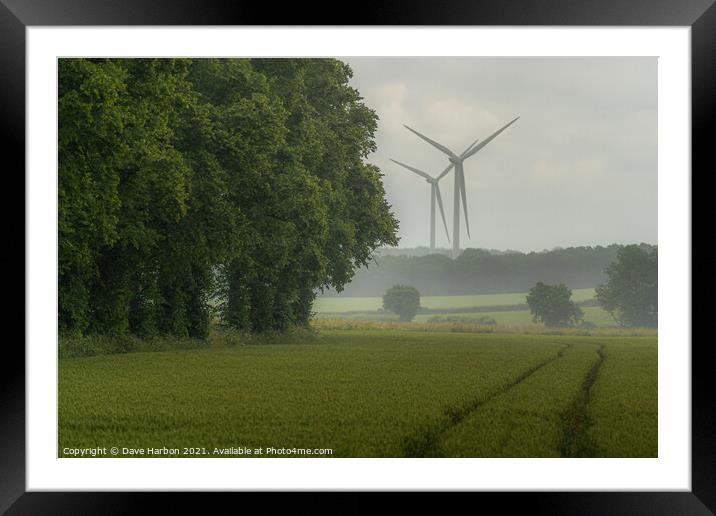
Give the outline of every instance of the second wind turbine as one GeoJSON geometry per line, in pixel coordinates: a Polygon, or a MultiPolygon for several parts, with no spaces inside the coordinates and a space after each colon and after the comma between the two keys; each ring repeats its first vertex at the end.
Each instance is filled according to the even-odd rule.
{"type": "MultiPolygon", "coordinates": [[[[430,222],[430,250],[434,252],[436,243],[436,215],[435,210],[436,200],[439,207],[447,238],[450,241],[449,233],[445,217],[441,195],[439,187],[439,182],[444,176],[450,172],[455,165],[451,164],[438,176],[434,178],[427,173],[423,171],[393,159],[391,161],[415,173],[424,178],[431,186],[430,222]]],[[[475,140],[463,153],[464,156],[479,140],[475,140]]]]}
{"type": "MultiPolygon", "coordinates": [[[[453,242],[452,256],[454,260],[458,256],[460,247],[459,245],[460,233],[459,229],[460,207],[460,198],[462,198],[463,205],[466,221],[466,226],[468,237],[470,236],[465,185],[463,162],[467,159],[475,154],[506,129],[512,124],[520,118],[517,117],[481,142],[459,156],[448,148],[422,134],[406,125],[403,126],[447,155],[449,160],[455,168],[453,228],[453,242]]],[[[448,171],[452,167],[448,167],[448,171]]]]}

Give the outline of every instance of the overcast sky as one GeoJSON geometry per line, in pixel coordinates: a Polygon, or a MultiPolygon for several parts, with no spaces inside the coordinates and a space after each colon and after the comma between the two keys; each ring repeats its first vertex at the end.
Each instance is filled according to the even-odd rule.
{"type": "MultiPolygon", "coordinates": [[[[476,138],[483,139],[518,115],[520,119],[464,164],[471,236],[469,240],[461,219],[461,246],[529,251],[548,248],[616,243],[657,243],[657,58],[343,58],[354,70],[353,84],[380,118],[377,136],[378,150],[368,159],[382,169],[388,199],[400,223],[401,248],[428,245],[430,187],[423,179],[389,161],[391,157],[436,175],[448,165],[447,157],[405,129],[405,123],[460,154],[476,138]]],[[[452,233],[453,173],[440,182],[448,226],[452,233]]],[[[438,213],[437,247],[450,247],[438,213]]]]}

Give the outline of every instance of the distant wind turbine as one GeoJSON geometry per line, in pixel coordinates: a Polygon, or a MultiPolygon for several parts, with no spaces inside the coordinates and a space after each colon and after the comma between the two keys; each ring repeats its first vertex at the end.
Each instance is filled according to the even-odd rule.
{"type": "Polygon", "coordinates": [[[502,132],[520,118],[517,117],[484,140],[480,144],[470,148],[465,152],[459,156],[448,148],[422,134],[406,125],[403,126],[448,156],[449,160],[455,168],[454,197],[453,230],[453,248],[452,255],[455,259],[459,252],[459,244],[460,234],[459,229],[460,207],[460,198],[462,198],[468,236],[470,236],[465,185],[463,162],[470,157],[477,153],[502,132]]]}
{"type": "MultiPolygon", "coordinates": [[[[423,171],[393,159],[390,160],[424,178],[431,186],[430,221],[430,249],[434,251],[436,242],[436,217],[435,210],[436,200],[438,205],[444,225],[448,241],[450,241],[439,185],[439,181],[454,168],[455,165],[451,163],[440,175],[435,178],[423,171]]],[[[475,140],[463,153],[463,155],[470,151],[479,140],[475,140]]]]}

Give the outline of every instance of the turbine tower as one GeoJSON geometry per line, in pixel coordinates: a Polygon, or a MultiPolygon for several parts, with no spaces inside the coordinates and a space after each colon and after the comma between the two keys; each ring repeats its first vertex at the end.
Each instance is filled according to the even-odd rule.
{"type": "Polygon", "coordinates": [[[459,246],[460,234],[459,230],[460,206],[460,199],[462,201],[466,222],[466,226],[468,237],[470,236],[466,197],[464,173],[464,161],[478,152],[502,132],[520,118],[517,117],[484,140],[480,143],[459,156],[446,147],[422,134],[406,125],[403,126],[419,137],[429,143],[448,156],[449,160],[455,168],[454,197],[453,230],[453,245],[452,256],[454,260],[459,252],[459,246]]]}
{"type": "MultiPolygon", "coordinates": [[[[430,249],[435,250],[436,234],[436,215],[435,210],[436,200],[438,205],[444,225],[448,242],[450,239],[448,229],[444,212],[442,200],[438,182],[453,169],[454,165],[451,163],[439,176],[435,178],[423,171],[393,159],[390,160],[424,178],[431,186],[430,219],[430,249]]],[[[463,153],[467,153],[479,140],[475,140],[463,153]]]]}

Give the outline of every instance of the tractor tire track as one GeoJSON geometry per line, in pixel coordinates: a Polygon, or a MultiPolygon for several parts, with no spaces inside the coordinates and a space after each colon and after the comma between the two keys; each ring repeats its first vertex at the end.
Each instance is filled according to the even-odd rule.
{"type": "Polygon", "coordinates": [[[404,438],[401,447],[404,457],[432,457],[439,456],[439,442],[442,435],[450,429],[456,426],[472,413],[495,398],[507,392],[544,367],[562,358],[571,344],[564,344],[557,354],[529,368],[521,373],[510,382],[501,386],[483,398],[479,398],[461,406],[449,406],[443,410],[444,417],[438,421],[428,425],[421,430],[404,438]]]}
{"type": "Polygon", "coordinates": [[[564,440],[560,452],[562,457],[593,457],[597,456],[595,445],[586,433],[590,425],[588,407],[591,400],[591,392],[601,367],[606,359],[605,344],[600,344],[597,352],[598,358],[585,377],[580,390],[571,407],[563,416],[564,424],[564,440]]]}

